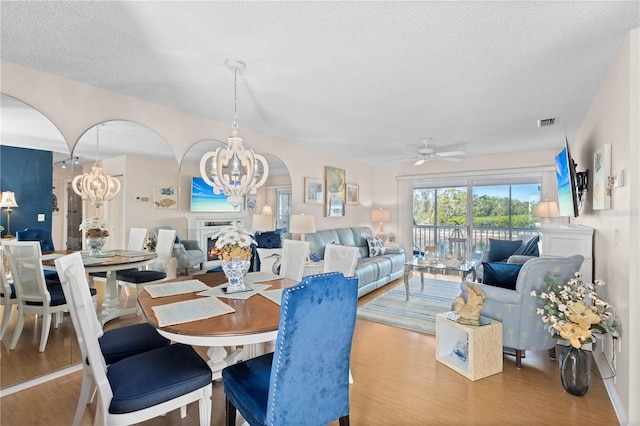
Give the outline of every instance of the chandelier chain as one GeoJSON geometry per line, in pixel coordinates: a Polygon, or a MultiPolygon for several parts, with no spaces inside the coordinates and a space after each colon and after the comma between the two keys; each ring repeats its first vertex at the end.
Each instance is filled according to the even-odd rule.
{"type": "Polygon", "coordinates": [[[237,69],[234,69],[234,109],[232,127],[233,130],[237,130],[239,126],[237,120],[237,69]]]}

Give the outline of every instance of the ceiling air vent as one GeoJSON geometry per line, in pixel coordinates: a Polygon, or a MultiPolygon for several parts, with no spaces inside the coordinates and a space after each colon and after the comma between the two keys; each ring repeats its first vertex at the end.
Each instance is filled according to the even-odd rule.
{"type": "Polygon", "coordinates": [[[538,127],[543,127],[550,126],[555,124],[556,118],[548,118],[546,119],[542,119],[538,120],[538,127]]]}

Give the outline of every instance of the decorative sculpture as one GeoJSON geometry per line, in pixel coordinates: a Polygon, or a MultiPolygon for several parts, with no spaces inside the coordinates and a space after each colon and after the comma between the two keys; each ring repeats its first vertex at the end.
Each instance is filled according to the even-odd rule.
{"type": "Polygon", "coordinates": [[[467,302],[460,296],[455,299],[454,304],[454,310],[458,313],[459,317],[457,321],[464,324],[476,325],[480,325],[480,316],[481,310],[487,305],[483,301],[486,294],[475,285],[471,284],[466,284],[468,297],[468,301],[467,302]]]}

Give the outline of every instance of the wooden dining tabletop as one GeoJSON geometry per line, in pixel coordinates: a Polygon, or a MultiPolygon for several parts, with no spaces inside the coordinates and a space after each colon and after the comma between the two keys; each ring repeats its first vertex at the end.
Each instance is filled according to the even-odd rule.
{"type": "MultiPolygon", "coordinates": [[[[88,272],[101,272],[109,270],[113,270],[131,268],[133,263],[136,267],[139,262],[147,263],[157,257],[157,253],[150,253],[142,252],[138,255],[130,255],[132,252],[128,250],[112,250],[108,251],[114,255],[102,255],[98,257],[87,256],[83,256],[83,260],[90,258],[91,262],[84,265],[88,272]]],[[[72,250],[55,250],[57,251],[43,253],[42,263],[44,268],[50,270],[55,270],[55,259],[56,255],[66,255],[76,252],[72,250]]]]}
{"type": "MultiPolygon", "coordinates": [[[[145,291],[141,291],[138,301],[148,321],[161,331],[177,335],[209,338],[239,336],[247,336],[276,331],[279,323],[280,306],[260,294],[256,294],[246,299],[238,299],[219,297],[223,301],[236,311],[206,319],[163,327],[159,327],[157,319],[152,308],[157,306],[200,298],[196,292],[165,297],[153,298],[145,291]]],[[[191,277],[181,277],[167,282],[196,279],[213,288],[227,282],[225,275],[220,272],[203,274],[191,277]]],[[[279,278],[275,280],[259,283],[271,285],[270,289],[286,288],[299,283],[287,278],[279,278]]]]}

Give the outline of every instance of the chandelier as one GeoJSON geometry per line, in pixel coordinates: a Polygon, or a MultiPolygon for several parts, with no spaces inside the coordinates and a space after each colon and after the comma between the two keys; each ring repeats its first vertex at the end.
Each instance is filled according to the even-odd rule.
{"type": "Polygon", "coordinates": [[[98,125],[96,131],[96,161],[92,168],[91,172],[76,176],[72,182],[72,187],[75,193],[82,197],[83,200],[89,200],[94,207],[99,208],[105,201],[109,201],[120,191],[121,187],[119,180],[103,173],[98,159],[99,141],[99,130],[102,125],[98,125]]]}
{"type": "Polygon", "coordinates": [[[246,66],[245,62],[239,59],[228,58],[225,62],[226,66],[234,72],[234,109],[231,135],[228,139],[228,145],[206,153],[200,160],[200,173],[207,184],[213,188],[213,193],[226,195],[228,203],[235,207],[242,204],[246,194],[255,194],[258,187],[264,184],[268,176],[268,165],[264,157],[254,153],[254,151],[243,147],[241,138],[238,133],[237,110],[237,72],[243,70],[246,66]]]}

